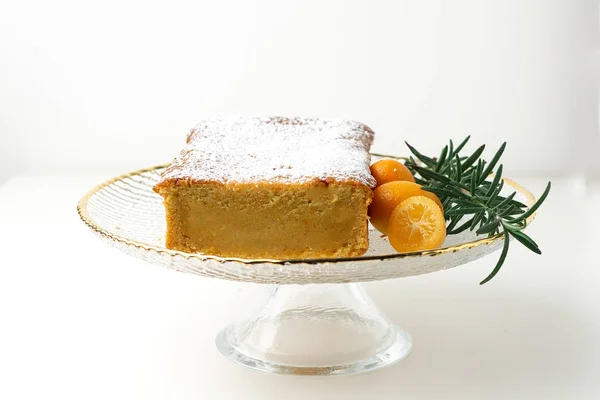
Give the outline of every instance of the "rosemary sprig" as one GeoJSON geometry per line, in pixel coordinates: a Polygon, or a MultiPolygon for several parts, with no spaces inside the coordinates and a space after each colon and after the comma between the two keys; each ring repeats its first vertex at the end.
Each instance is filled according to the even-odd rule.
{"type": "Polygon", "coordinates": [[[503,166],[498,164],[507,144],[501,146],[489,162],[481,158],[486,145],[481,146],[466,158],[460,153],[469,140],[469,136],[455,147],[452,140],[442,150],[439,157],[429,157],[424,155],[411,145],[406,143],[412,154],[405,164],[415,175],[416,182],[422,185],[423,189],[435,193],[444,205],[444,213],[447,224],[447,234],[457,234],[468,229],[479,235],[493,236],[502,233],[504,241],[500,257],[492,271],[480,284],[484,284],[493,278],[501,268],[507,258],[511,236],[534,253],[541,254],[539,247],[523,230],[529,217],[534,214],[548,196],[551,186],[549,181],[541,197],[528,210],[526,205],[514,199],[516,192],[506,196],[501,195],[504,183],[502,179],[503,166]],[[423,164],[418,166],[416,160],[423,164]]]}

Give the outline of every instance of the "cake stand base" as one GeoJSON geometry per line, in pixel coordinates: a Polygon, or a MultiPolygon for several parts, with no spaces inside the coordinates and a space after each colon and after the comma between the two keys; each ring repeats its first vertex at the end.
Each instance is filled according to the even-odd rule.
{"type": "Polygon", "coordinates": [[[247,367],[266,372],[305,375],[333,375],[363,372],[389,365],[406,357],[411,349],[412,343],[410,335],[391,323],[378,309],[359,283],[343,284],[280,285],[272,287],[268,299],[258,313],[227,327],[218,334],[216,341],[217,348],[228,359],[247,367]]]}

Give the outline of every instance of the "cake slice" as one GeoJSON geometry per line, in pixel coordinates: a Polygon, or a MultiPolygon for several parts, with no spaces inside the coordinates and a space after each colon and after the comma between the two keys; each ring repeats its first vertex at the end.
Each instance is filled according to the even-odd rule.
{"type": "Polygon", "coordinates": [[[164,173],[153,189],[164,198],[167,226],[166,245],[169,249],[238,258],[297,259],[359,256],[368,249],[368,226],[367,211],[376,181],[369,173],[370,157],[369,151],[373,138],[373,130],[356,121],[269,117],[249,118],[212,119],[201,122],[188,134],[186,146],[164,173]]]}

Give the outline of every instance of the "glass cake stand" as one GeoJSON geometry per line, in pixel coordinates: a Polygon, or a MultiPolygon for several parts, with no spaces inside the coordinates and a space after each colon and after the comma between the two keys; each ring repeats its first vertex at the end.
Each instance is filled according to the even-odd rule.
{"type": "MultiPolygon", "coordinates": [[[[360,282],[406,277],[443,270],[470,262],[498,250],[502,245],[502,235],[483,237],[468,232],[448,237],[441,249],[408,253],[396,253],[385,238],[371,227],[369,232],[370,248],[362,257],[312,260],[255,260],[224,258],[203,254],[192,254],[169,250],[164,245],[165,215],[161,197],[151,190],[166,166],[158,166],[122,175],[100,185],[89,192],[80,200],[78,211],[83,222],[101,238],[126,253],[138,258],[179,271],[220,279],[267,284],[269,292],[266,300],[254,313],[232,323],[217,335],[216,344],[220,352],[228,359],[248,367],[267,372],[309,375],[327,375],[362,372],[391,364],[407,356],[412,348],[411,336],[383,315],[361,286],[360,282]]],[[[536,201],[531,193],[511,180],[505,179],[505,194],[516,191],[516,199],[530,206],[536,201]]],[[[373,155],[375,159],[391,156],[373,155]]]]}

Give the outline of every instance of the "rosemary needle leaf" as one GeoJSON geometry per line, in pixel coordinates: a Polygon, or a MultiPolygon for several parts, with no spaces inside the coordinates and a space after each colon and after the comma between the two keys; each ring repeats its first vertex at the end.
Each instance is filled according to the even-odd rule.
{"type": "Polygon", "coordinates": [[[440,171],[446,160],[446,159],[448,152],[448,148],[449,147],[445,146],[442,151],[437,161],[436,167],[436,171],[440,171]]]}
{"type": "Polygon", "coordinates": [[[530,250],[537,254],[541,254],[541,251],[538,246],[529,236],[522,232],[519,227],[519,229],[511,229],[510,228],[509,233],[522,244],[530,250]]]}
{"type": "Polygon", "coordinates": [[[407,161],[406,159],[405,163],[404,161],[404,165],[408,168],[411,173],[411,174],[415,175],[416,171],[412,168],[412,165],[416,165],[416,162],[413,156],[409,156],[407,161]]]}
{"type": "Polygon", "coordinates": [[[456,197],[455,193],[451,190],[448,189],[444,187],[436,187],[428,185],[426,185],[421,187],[422,190],[434,193],[435,194],[439,197],[444,197],[444,196],[449,198],[456,197]]]}
{"type": "Polygon", "coordinates": [[[527,205],[524,204],[516,200],[512,200],[511,203],[513,205],[514,205],[519,208],[527,208],[527,205]]]}
{"type": "Polygon", "coordinates": [[[451,156],[458,155],[458,153],[462,150],[469,140],[470,140],[471,136],[469,135],[459,144],[451,155],[451,156]]]}
{"type": "Polygon", "coordinates": [[[484,219],[485,213],[486,212],[481,212],[474,216],[474,217],[470,226],[470,230],[471,230],[475,229],[480,222],[484,219]]]}
{"type": "Polygon", "coordinates": [[[495,188],[490,197],[492,199],[497,197],[502,190],[504,185],[504,181],[502,179],[495,188]]]}
{"type": "Polygon", "coordinates": [[[496,209],[501,209],[505,206],[512,202],[516,194],[516,192],[514,192],[511,194],[495,206],[493,207],[496,209]]]}
{"type": "Polygon", "coordinates": [[[511,206],[501,213],[502,218],[510,216],[523,214],[524,211],[511,205],[511,206]]]}
{"type": "Polygon", "coordinates": [[[476,232],[478,235],[491,233],[497,231],[501,222],[498,220],[493,220],[493,221],[486,224],[480,227],[476,232]]]}
{"type": "Polygon", "coordinates": [[[461,180],[462,176],[462,171],[463,171],[461,162],[459,157],[457,154],[454,156],[455,160],[456,176],[456,180],[459,181],[461,180]]]}
{"type": "Polygon", "coordinates": [[[505,230],[504,235],[504,239],[503,248],[499,259],[495,267],[489,275],[484,280],[480,282],[480,286],[490,281],[498,272],[502,266],[505,260],[508,253],[510,240],[508,233],[505,230]]]}
{"type": "Polygon", "coordinates": [[[426,185],[421,187],[423,190],[428,191],[434,193],[439,196],[446,196],[455,199],[461,199],[470,200],[471,198],[470,196],[455,188],[450,186],[439,187],[437,186],[426,185]]]}
{"type": "Polygon", "coordinates": [[[453,230],[463,217],[464,216],[455,216],[448,225],[446,229],[447,229],[447,232],[453,231],[453,230]]]}
{"type": "Polygon", "coordinates": [[[506,147],[506,142],[504,142],[499,149],[485,169],[482,174],[483,176],[483,180],[485,180],[492,172],[499,160],[502,155],[503,154],[506,147]]]}
{"type": "Polygon", "coordinates": [[[413,167],[423,178],[436,180],[439,181],[446,183],[450,183],[453,181],[448,177],[443,175],[437,172],[423,167],[417,166],[413,166],[413,167]]]}
{"type": "Polygon", "coordinates": [[[475,172],[472,174],[470,184],[471,195],[475,196],[477,191],[477,177],[478,173],[477,168],[478,170],[479,165],[475,168],[475,172]]]}
{"type": "Polygon", "coordinates": [[[446,214],[450,216],[455,215],[463,215],[480,213],[486,211],[486,208],[483,206],[478,206],[476,207],[460,207],[448,210],[446,214]]]}
{"type": "Polygon", "coordinates": [[[447,233],[450,234],[458,234],[468,229],[469,229],[470,226],[473,220],[473,218],[470,219],[461,225],[457,228],[456,228],[451,231],[447,230],[447,233]]]}
{"type": "Polygon", "coordinates": [[[503,170],[503,165],[500,165],[498,168],[497,172],[496,172],[492,182],[489,186],[489,188],[486,194],[486,197],[491,196],[501,179],[503,170]]]}
{"type": "Polygon", "coordinates": [[[534,214],[541,205],[548,195],[550,191],[551,187],[551,182],[548,182],[548,183],[544,192],[531,208],[521,215],[518,218],[510,222],[516,222],[525,220],[530,216],[534,214]]]}
{"type": "Polygon", "coordinates": [[[466,169],[473,165],[479,158],[483,152],[485,148],[485,145],[482,145],[468,158],[463,162],[463,169],[466,169]]]}
{"type": "Polygon", "coordinates": [[[447,197],[443,202],[443,209],[445,209],[451,207],[453,201],[451,197],[447,197]]]}
{"type": "Polygon", "coordinates": [[[435,168],[436,164],[436,161],[431,158],[424,155],[419,152],[412,146],[406,142],[405,143],[409,149],[414,155],[414,156],[422,162],[427,166],[431,168],[435,168]]]}

